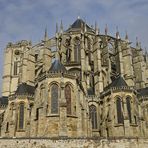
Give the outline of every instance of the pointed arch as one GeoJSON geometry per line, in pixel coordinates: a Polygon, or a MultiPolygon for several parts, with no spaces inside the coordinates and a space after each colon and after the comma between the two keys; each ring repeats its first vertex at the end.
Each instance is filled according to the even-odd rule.
{"type": "Polygon", "coordinates": [[[65,88],[65,95],[67,106],[67,114],[71,114],[71,89],[70,85],[66,85],[65,88]]]}
{"type": "Polygon", "coordinates": [[[19,108],[19,129],[24,129],[24,105],[25,107],[24,103],[20,103],[19,108]]]}
{"type": "Polygon", "coordinates": [[[128,114],[129,122],[132,123],[132,119],[131,110],[131,99],[132,98],[128,97],[127,96],[126,101],[127,110],[128,114]]]}
{"type": "Polygon", "coordinates": [[[92,125],[92,129],[97,129],[97,110],[95,105],[90,105],[89,108],[89,113],[92,125]]]}
{"type": "Polygon", "coordinates": [[[14,65],[13,72],[14,75],[18,75],[18,61],[14,61],[14,65]]]}
{"type": "Polygon", "coordinates": [[[58,112],[58,107],[59,105],[58,106],[59,102],[58,104],[59,98],[58,100],[59,96],[59,88],[57,84],[52,84],[51,89],[51,113],[53,114],[57,114],[58,112]]]}
{"type": "Polygon", "coordinates": [[[77,36],[74,40],[74,61],[76,62],[80,62],[81,53],[80,40],[77,36]]]}
{"type": "Polygon", "coordinates": [[[122,106],[122,102],[120,98],[118,97],[116,100],[117,116],[117,121],[119,124],[123,124],[124,120],[123,117],[122,106]]]}

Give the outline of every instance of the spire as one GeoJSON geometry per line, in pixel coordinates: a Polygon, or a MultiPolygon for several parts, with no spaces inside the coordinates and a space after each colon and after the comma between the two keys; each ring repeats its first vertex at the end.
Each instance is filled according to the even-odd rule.
{"type": "Polygon", "coordinates": [[[61,19],[60,29],[60,33],[63,33],[63,24],[61,19]]]}
{"type": "Polygon", "coordinates": [[[146,47],[145,48],[145,55],[148,56],[148,53],[146,47]]]}
{"type": "Polygon", "coordinates": [[[128,41],[129,41],[128,38],[128,34],[126,30],[125,40],[128,41]]]}
{"type": "Polygon", "coordinates": [[[136,37],[136,47],[138,47],[139,46],[138,37],[136,37]]]}
{"type": "Polygon", "coordinates": [[[81,33],[85,33],[84,32],[85,21],[83,24],[82,22],[80,23],[81,29],[81,33]]]}
{"type": "Polygon", "coordinates": [[[95,34],[98,35],[99,33],[99,29],[96,21],[95,24],[95,34]]]}
{"type": "Polygon", "coordinates": [[[44,40],[47,41],[48,40],[48,36],[47,27],[45,29],[44,40]]]}
{"type": "Polygon", "coordinates": [[[116,39],[120,39],[119,31],[118,30],[118,25],[116,28],[116,39]]]}
{"type": "Polygon", "coordinates": [[[84,21],[84,32],[88,31],[87,30],[86,23],[84,21]]]}
{"type": "Polygon", "coordinates": [[[105,34],[107,37],[108,31],[108,27],[106,23],[105,30],[105,34]]]}
{"type": "Polygon", "coordinates": [[[56,23],[56,33],[58,33],[58,23],[56,23]]]}

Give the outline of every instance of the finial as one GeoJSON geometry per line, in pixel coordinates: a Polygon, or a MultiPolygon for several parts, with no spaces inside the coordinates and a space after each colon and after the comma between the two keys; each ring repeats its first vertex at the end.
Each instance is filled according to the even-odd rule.
{"type": "Polygon", "coordinates": [[[145,55],[148,56],[148,53],[146,47],[145,48],[145,55]]]}
{"type": "Polygon", "coordinates": [[[58,33],[58,23],[56,23],[56,33],[58,33]]]}
{"type": "Polygon", "coordinates": [[[80,19],[80,12],[78,12],[77,20],[78,19],[80,19]]]}
{"type": "Polygon", "coordinates": [[[119,31],[118,30],[118,25],[116,28],[116,39],[120,39],[119,31]]]}
{"type": "Polygon", "coordinates": [[[84,32],[88,31],[87,30],[86,23],[84,21],[84,32]]]}
{"type": "Polygon", "coordinates": [[[138,37],[136,37],[136,46],[138,47],[139,46],[138,37]]]}
{"type": "Polygon", "coordinates": [[[48,39],[47,26],[45,29],[44,40],[47,41],[48,39]]]}
{"type": "Polygon", "coordinates": [[[106,23],[105,30],[105,34],[107,37],[108,31],[108,27],[106,23]]]}
{"type": "Polygon", "coordinates": [[[96,20],[95,22],[95,34],[98,35],[99,34],[99,30],[96,20]]]}
{"type": "Polygon", "coordinates": [[[125,40],[129,41],[128,40],[128,34],[126,30],[126,33],[125,40]]]}
{"type": "Polygon", "coordinates": [[[62,34],[63,32],[63,24],[61,19],[60,31],[62,34]]]}

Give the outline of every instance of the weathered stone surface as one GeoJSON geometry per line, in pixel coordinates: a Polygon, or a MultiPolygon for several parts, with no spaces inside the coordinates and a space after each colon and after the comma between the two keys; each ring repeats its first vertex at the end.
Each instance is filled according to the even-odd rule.
{"type": "Polygon", "coordinates": [[[3,148],[40,148],[147,148],[148,146],[148,139],[119,139],[113,140],[101,139],[97,140],[89,139],[58,139],[52,140],[54,139],[0,139],[0,147],[3,148]]]}
{"type": "MultiPolygon", "coordinates": [[[[64,31],[56,32],[56,36],[48,39],[47,34],[44,40],[32,46],[30,42],[24,40],[15,44],[9,43],[4,52],[5,57],[4,62],[2,96],[0,99],[0,137],[7,137],[11,138],[15,137],[20,138],[40,137],[44,138],[61,137],[75,138],[88,137],[129,137],[135,138],[140,137],[144,138],[148,137],[148,54],[144,54],[138,42],[135,48],[131,47],[128,39],[120,39],[118,31],[116,38],[108,35],[107,32],[103,35],[98,33],[97,29],[95,30],[84,22],[82,19],[78,18],[70,27],[64,31]]],[[[83,146],[91,144],[95,141],[76,140],[75,144],[80,142],[85,143],[83,146]]],[[[111,143],[114,144],[119,142],[103,141],[99,144],[105,144],[104,148],[111,143]]],[[[132,147],[136,146],[135,141],[128,143],[127,139],[126,144],[132,147]]],[[[66,140],[62,142],[68,144],[68,141],[72,144],[74,140],[66,140]]],[[[49,140],[49,143],[54,143],[49,140]]],[[[55,143],[60,143],[60,140],[55,143]]]]}

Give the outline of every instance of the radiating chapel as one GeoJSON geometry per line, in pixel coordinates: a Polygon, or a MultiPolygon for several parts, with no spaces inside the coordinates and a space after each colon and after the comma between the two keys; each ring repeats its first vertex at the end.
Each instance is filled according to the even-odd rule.
{"type": "Polygon", "coordinates": [[[8,43],[4,51],[4,58],[2,90],[2,96],[0,99],[0,137],[25,137],[30,138],[41,137],[45,138],[56,137],[68,137],[72,138],[91,137],[148,137],[148,53],[143,51],[139,42],[137,39],[135,47],[132,47],[127,34],[124,39],[120,39],[119,31],[117,31],[115,37],[109,35],[107,26],[106,25],[104,34],[101,34],[97,25],[94,27],[90,26],[79,17],[78,17],[72,25],[66,29],[63,28],[63,24],[56,25],[56,32],[54,37],[49,38],[46,30],[42,41],[34,45],[30,41],[24,40],[14,43],[8,43]]]}

